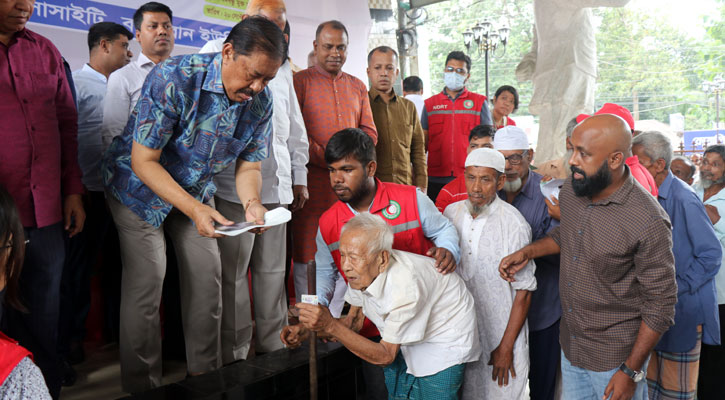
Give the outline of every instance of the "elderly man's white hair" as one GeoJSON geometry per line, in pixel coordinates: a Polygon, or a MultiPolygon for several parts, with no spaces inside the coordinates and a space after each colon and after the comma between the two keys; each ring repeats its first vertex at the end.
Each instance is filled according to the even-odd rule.
{"type": "Polygon", "coordinates": [[[368,250],[368,254],[377,254],[383,251],[391,252],[394,238],[392,227],[388,224],[379,216],[371,214],[368,212],[363,212],[349,220],[343,227],[341,231],[341,237],[346,232],[352,230],[363,232],[367,236],[368,250]]]}

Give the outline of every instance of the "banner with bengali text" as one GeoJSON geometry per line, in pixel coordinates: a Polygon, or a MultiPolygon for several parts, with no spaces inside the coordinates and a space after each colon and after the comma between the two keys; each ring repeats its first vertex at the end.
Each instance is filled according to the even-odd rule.
{"type": "MultiPolygon", "coordinates": [[[[88,60],[87,31],[95,23],[103,21],[115,22],[123,25],[134,33],[132,18],[135,10],[150,0],[36,0],[33,14],[26,27],[50,39],[70,64],[73,70],[79,69],[88,60]]],[[[308,54],[311,50],[317,25],[321,22],[334,19],[342,21],[346,26],[350,35],[348,55],[344,70],[367,82],[365,68],[369,33],[372,25],[367,0],[286,0],[287,17],[291,27],[290,44],[290,57],[297,64],[305,68],[308,54]]],[[[175,43],[172,56],[196,52],[209,40],[225,37],[234,25],[240,20],[249,0],[157,0],[169,6],[173,13],[175,43]]],[[[135,59],[141,50],[137,41],[133,40],[130,45],[135,59]]]]}
{"type": "MultiPolygon", "coordinates": [[[[36,23],[73,29],[87,31],[93,24],[104,21],[114,22],[124,25],[130,32],[134,32],[132,17],[135,9],[122,6],[87,0],[38,0],[35,5],[32,21],[36,23]]],[[[175,41],[176,45],[195,47],[202,47],[207,41],[226,37],[231,27],[175,16],[173,20],[175,41]]],[[[202,6],[198,11],[203,11],[204,15],[216,17],[236,23],[241,19],[243,9],[231,9],[197,1],[188,1],[186,7],[202,6]]],[[[210,3],[246,6],[246,1],[240,0],[211,0],[210,3]]]]}

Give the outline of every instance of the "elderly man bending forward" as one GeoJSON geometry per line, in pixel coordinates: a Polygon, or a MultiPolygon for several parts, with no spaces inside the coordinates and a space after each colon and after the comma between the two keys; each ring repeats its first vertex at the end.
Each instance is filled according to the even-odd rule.
{"type": "Polygon", "coordinates": [[[383,339],[376,343],[356,333],[363,320],[333,319],[327,308],[317,305],[299,304],[301,325],[286,327],[280,337],[287,346],[296,347],[304,340],[310,329],[319,332],[321,336],[334,338],[359,357],[371,363],[384,366],[386,385],[392,399],[456,399],[462,381],[465,363],[479,360],[480,349],[473,298],[457,274],[439,275],[431,258],[392,249],[393,231],[379,216],[363,212],[346,223],[342,230],[339,247],[343,271],[348,279],[348,289],[344,299],[351,305],[361,307],[363,314],[376,325],[383,339]]]}

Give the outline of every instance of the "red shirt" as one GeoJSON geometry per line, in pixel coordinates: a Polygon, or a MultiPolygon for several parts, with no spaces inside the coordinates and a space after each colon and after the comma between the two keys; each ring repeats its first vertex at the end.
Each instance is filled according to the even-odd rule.
{"type": "Polygon", "coordinates": [[[6,187],[15,201],[24,227],[43,227],[62,221],[62,196],[82,193],[84,189],[81,179],[82,174],[77,162],[77,113],[60,54],[49,40],[25,28],[16,34],[8,46],[0,43],[0,114],[2,122],[0,136],[0,183],[6,187]]]}
{"type": "Polygon", "coordinates": [[[637,155],[630,157],[625,160],[626,165],[629,166],[631,173],[635,180],[641,184],[644,188],[654,196],[657,197],[658,193],[658,189],[656,184],[652,176],[648,170],[643,166],[639,162],[637,155]]]}
{"type": "Polygon", "coordinates": [[[439,193],[436,199],[435,205],[442,214],[446,207],[451,204],[468,198],[467,191],[465,184],[465,175],[460,175],[444,186],[439,193]]]}

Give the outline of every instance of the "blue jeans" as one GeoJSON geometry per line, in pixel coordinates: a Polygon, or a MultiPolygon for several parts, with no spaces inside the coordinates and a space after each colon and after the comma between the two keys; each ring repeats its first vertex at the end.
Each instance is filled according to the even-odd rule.
{"type": "MultiPolygon", "coordinates": [[[[600,400],[611,378],[619,369],[618,367],[608,371],[600,372],[596,372],[574,366],[571,364],[562,351],[561,356],[562,388],[562,398],[565,400],[600,400]]],[[[645,378],[638,383],[632,400],[648,400],[647,382],[645,378]]],[[[642,367],[643,372],[647,370],[647,365],[649,360],[647,360],[642,367]]]]}

